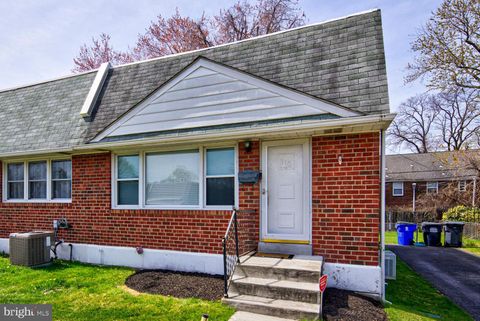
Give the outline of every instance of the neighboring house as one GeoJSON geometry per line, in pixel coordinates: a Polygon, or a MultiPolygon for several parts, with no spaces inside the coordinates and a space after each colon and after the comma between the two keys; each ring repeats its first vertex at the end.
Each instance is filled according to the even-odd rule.
{"type": "Polygon", "coordinates": [[[381,254],[379,240],[381,216],[383,133],[393,119],[390,114],[380,11],[373,11],[225,45],[113,67],[105,64],[97,70],[0,92],[0,159],[3,167],[0,213],[0,250],[8,251],[9,233],[37,229],[51,229],[53,220],[64,217],[73,226],[59,235],[66,242],[59,249],[60,257],[68,257],[68,244],[73,243],[73,257],[84,262],[152,268],[162,268],[223,274],[222,240],[234,207],[248,211],[240,215],[240,221],[250,220],[249,241],[262,251],[324,256],[325,272],[337,275],[329,281],[331,285],[365,292],[382,293],[381,254]],[[262,173],[259,181],[251,183],[238,182],[247,170],[262,173]],[[136,254],[136,246],[146,249],[142,255],[136,254]]]}
{"type": "Polygon", "coordinates": [[[477,149],[472,151],[434,152],[434,153],[387,155],[386,158],[386,201],[387,209],[399,209],[409,211],[416,209],[418,210],[418,201],[424,194],[437,194],[448,187],[450,193],[467,203],[471,203],[475,206],[475,194],[478,172],[474,164],[478,162],[477,149]]]}

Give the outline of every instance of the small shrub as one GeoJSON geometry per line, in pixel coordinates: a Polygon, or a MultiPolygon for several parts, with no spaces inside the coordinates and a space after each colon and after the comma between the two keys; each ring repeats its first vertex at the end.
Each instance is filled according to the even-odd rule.
{"type": "Polygon", "coordinates": [[[449,209],[443,213],[442,220],[445,221],[453,221],[472,222],[476,222],[480,220],[480,209],[475,207],[468,207],[461,205],[449,209]]]}

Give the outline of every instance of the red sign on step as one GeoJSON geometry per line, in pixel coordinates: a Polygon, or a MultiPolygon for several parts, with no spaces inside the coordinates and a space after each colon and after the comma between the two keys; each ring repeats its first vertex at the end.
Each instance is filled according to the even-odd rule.
{"type": "Polygon", "coordinates": [[[319,280],[319,286],[320,292],[324,292],[327,286],[327,279],[328,279],[327,275],[322,275],[320,279],[319,280]]]}

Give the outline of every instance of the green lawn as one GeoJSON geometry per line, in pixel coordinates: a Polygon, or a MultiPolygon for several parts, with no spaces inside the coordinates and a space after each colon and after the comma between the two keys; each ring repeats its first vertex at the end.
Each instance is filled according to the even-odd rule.
{"type": "MultiPolygon", "coordinates": [[[[478,255],[480,255],[480,240],[477,240],[463,237],[463,245],[462,250],[478,255]]],[[[394,231],[387,231],[385,234],[385,243],[388,244],[398,244],[397,239],[397,233],[394,231]]],[[[423,242],[423,235],[420,233],[418,236],[418,240],[419,242],[423,242]]],[[[444,235],[442,232],[442,244],[444,235]]],[[[415,239],[415,234],[414,236],[414,241],[415,239]]]]}
{"type": "Polygon", "coordinates": [[[392,303],[391,305],[387,304],[385,309],[390,321],[407,321],[448,320],[456,321],[473,320],[469,315],[436,290],[425,280],[412,270],[402,261],[397,256],[397,280],[388,280],[386,295],[386,299],[392,303]]]}
{"type": "Polygon", "coordinates": [[[164,321],[179,320],[185,320],[199,321],[203,313],[209,313],[210,320],[221,321],[227,321],[235,310],[218,302],[213,302],[196,299],[178,299],[164,296],[143,294],[138,296],[134,296],[119,288],[133,271],[127,268],[103,267],[60,261],[55,262],[51,267],[38,269],[24,268],[10,265],[8,258],[0,257],[0,303],[38,303],[53,304],[53,314],[54,320],[139,320],[160,320],[164,321]]]}

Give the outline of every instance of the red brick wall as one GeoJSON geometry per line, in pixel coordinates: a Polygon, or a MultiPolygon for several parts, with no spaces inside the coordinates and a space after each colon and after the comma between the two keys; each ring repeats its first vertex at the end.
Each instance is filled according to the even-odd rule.
{"type": "MultiPolygon", "coordinates": [[[[259,237],[260,213],[260,181],[255,184],[242,184],[239,188],[239,207],[242,211],[238,213],[238,219],[240,235],[240,252],[243,253],[248,252],[257,248],[259,237]]],[[[258,141],[252,142],[251,152],[246,152],[244,148],[243,143],[239,144],[239,171],[249,170],[260,171],[260,145],[258,141]]]]}
{"type": "Polygon", "coordinates": [[[380,200],[380,172],[379,133],[374,133],[365,134],[329,137],[314,137],[312,144],[312,206],[313,224],[312,229],[314,254],[323,256],[327,262],[368,265],[378,265],[379,250],[380,200]],[[338,161],[338,156],[342,156],[342,165],[338,161]]]}
{"type": "MultiPolygon", "coordinates": [[[[111,210],[111,154],[101,154],[72,156],[73,186],[72,204],[40,203],[0,203],[0,238],[8,237],[9,233],[34,229],[50,229],[55,218],[66,217],[73,226],[71,230],[63,231],[61,237],[70,242],[120,246],[141,246],[148,248],[213,253],[221,253],[221,242],[232,211],[191,210],[111,210]]],[[[313,175],[312,179],[313,195],[313,242],[314,254],[323,255],[328,262],[376,265],[378,258],[378,244],[380,189],[379,182],[379,134],[364,134],[335,137],[313,137],[313,175]],[[337,158],[340,154],[343,158],[343,164],[339,166],[337,158]]],[[[239,213],[241,237],[245,240],[241,244],[241,250],[245,251],[256,247],[259,238],[260,204],[260,183],[239,185],[240,209],[251,211],[239,213]]],[[[252,150],[246,153],[243,144],[239,144],[239,167],[241,171],[247,169],[260,170],[260,151],[258,142],[252,142],[252,150]]]]}
{"type": "MultiPolygon", "coordinates": [[[[193,210],[111,210],[111,154],[72,156],[72,204],[44,203],[0,203],[0,237],[6,238],[11,232],[26,231],[34,229],[52,229],[53,220],[65,216],[73,226],[71,230],[63,231],[61,237],[68,242],[87,243],[117,246],[140,246],[148,248],[213,253],[221,253],[221,241],[231,215],[231,211],[193,210]]],[[[245,185],[240,188],[241,201],[240,206],[259,211],[258,186],[245,185]]],[[[239,148],[240,169],[258,168],[259,164],[258,144],[254,143],[251,153],[245,153],[243,148],[239,148]]],[[[249,221],[241,215],[242,221],[247,221],[249,229],[258,231],[258,219],[252,222],[250,213],[249,221]]],[[[256,236],[258,241],[258,232],[250,234],[256,236]]]]}

